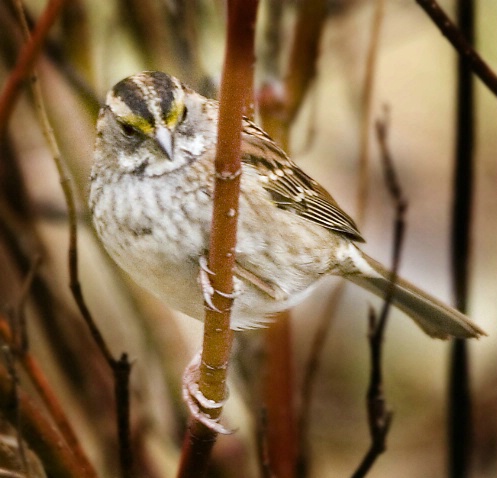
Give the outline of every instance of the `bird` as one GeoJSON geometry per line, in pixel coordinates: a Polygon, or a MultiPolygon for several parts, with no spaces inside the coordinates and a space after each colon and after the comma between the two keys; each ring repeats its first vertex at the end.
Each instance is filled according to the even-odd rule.
{"type": "MultiPolygon", "coordinates": [[[[111,258],[139,284],[174,309],[203,321],[208,298],[199,278],[208,271],[207,260],[211,225],[219,103],[201,95],[174,77],[159,71],[143,71],[119,81],[108,93],[99,114],[93,164],[90,179],[89,207],[97,234],[111,258]]],[[[409,316],[429,336],[440,339],[481,337],[486,333],[465,315],[403,279],[397,277],[392,286],[391,271],[359,249],[364,240],[352,218],[342,210],[330,193],[307,174],[255,123],[244,117],[241,134],[241,161],[242,167],[234,280],[236,292],[231,315],[231,329],[242,330],[268,326],[278,312],[289,309],[303,301],[326,276],[340,276],[383,298],[392,288],[392,304],[409,316]]]]}

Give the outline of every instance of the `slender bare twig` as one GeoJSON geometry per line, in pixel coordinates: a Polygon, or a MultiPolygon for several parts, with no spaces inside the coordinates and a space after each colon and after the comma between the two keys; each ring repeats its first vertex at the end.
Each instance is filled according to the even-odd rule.
{"type": "Polygon", "coordinates": [[[27,351],[28,345],[27,327],[25,313],[25,305],[36,273],[41,263],[41,255],[37,254],[33,259],[27,275],[23,282],[20,294],[14,312],[14,322],[13,326],[15,331],[14,343],[16,344],[16,352],[21,355],[27,351]]]}
{"type": "MultiPolygon", "coordinates": [[[[132,451],[130,442],[129,415],[129,396],[123,396],[122,392],[128,393],[128,383],[131,366],[124,354],[119,361],[114,359],[87,306],[84,298],[79,280],[78,267],[77,226],[78,219],[76,209],[74,194],[67,170],[47,115],[36,72],[31,72],[32,78],[31,84],[35,106],[38,114],[42,130],[49,147],[60,178],[60,182],[68,210],[69,224],[69,235],[68,264],[70,280],[70,288],[76,303],[94,339],[105,358],[114,376],[116,396],[117,420],[120,458],[123,478],[132,477],[132,451]]],[[[30,37],[22,7],[18,7],[24,33],[27,37],[27,45],[32,44],[36,32],[30,37]]],[[[29,67],[26,74],[30,73],[29,67]]],[[[75,434],[70,438],[75,439],[75,434]]]]}
{"type": "Polygon", "coordinates": [[[378,458],[386,450],[386,439],[391,423],[393,415],[388,408],[383,392],[382,361],[383,339],[393,295],[402,248],[405,224],[404,220],[407,204],[397,177],[387,145],[388,117],[376,122],[377,137],[380,146],[386,185],[395,208],[394,241],[392,265],[391,284],[387,291],[384,303],[378,318],[372,308],[369,313],[369,336],[371,360],[371,367],[370,382],[367,394],[368,421],[371,439],[371,445],[357,469],[351,477],[356,478],[365,477],[378,458]]]}
{"type": "Polygon", "coordinates": [[[274,476],[272,471],[268,447],[268,430],[267,409],[263,406],[260,411],[259,417],[257,424],[257,449],[259,457],[259,462],[261,477],[264,478],[273,478],[274,476]]]}
{"type": "Polygon", "coordinates": [[[12,411],[15,418],[15,426],[18,450],[19,452],[19,457],[23,473],[29,478],[29,472],[24,442],[22,433],[22,418],[19,406],[19,382],[14,355],[11,349],[8,345],[3,345],[2,348],[3,355],[7,371],[12,381],[12,411]]]}
{"type": "Polygon", "coordinates": [[[385,0],[376,0],[372,19],[371,32],[365,67],[365,72],[361,97],[361,108],[359,148],[359,182],[358,193],[357,222],[360,226],[364,221],[368,199],[369,169],[369,141],[372,111],[373,102],[374,82],[379,44],[384,15],[384,4],[385,0]]]}
{"type": "Polygon", "coordinates": [[[301,402],[299,406],[298,419],[298,434],[299,442],[297,461],[297,476],[304,477],[308,475],[308,459],[309,453],[307,441],[311,413],[311,405],[313,397],[325,344],[331,329],[331,319],[334,315],[343,293],[345,289],[345,282],[341,281],[333,290],[328,299],[328,304],[321,317],[315,332],[314,333],[309,355],[305,364],[303,374],[301,402]]]}
{"type": "Polygon", "coordinates": [[[33,65],[41,49],[51,27],[59,15],[64,5],[66,0],[51,0],[43,12],[29,41],[25,44],[20,53],[17,64],[8,78],[0,97],[0,140],[4,136],[9,118],[15,104],[19,95],[21,85],[29,76],[33,65]]]}
{"type": "Polygon", "coordinates": [[[473,48],[471,44],[471,39],[467,38],[460,30],[450,19],[435,0],[415,0],[429,16],[443,34],[466,62],[471,71],[478,76],[483,83],[497,96],[497,76],[494,72],[473,48]]]}
{"type": "MultiPolygon", "coordinates": [[[[83,451],[76,435],[56,395],[52,390],[47,379],[38,363],[28,350],[24,349],[21,354],[16,354],[16,357],[40,396],[58,429],[62,435],[66,443],[72,451],[78,461],[82,476],[89,478],[96,478],[96,472],[83,451]]],[[[0,316],[0,336],[4,342],[12,348],[17,346],[17,342],[6,319],[0,316]]]]}
{"type": "MultiPolygon", "coordinates": [[[[358,224],[362,223],[364,219],[368,194],[369,168],[369,132],[371,117],[375,70],[384,10],[384,0],[376,0],[371,25],[371,33],[366,60],[365,72],[361,102],[362,108],[360,137],[358,205],[358,224]]],[[[300,407],[299,426],[299,432],[300,442],[298,462],[298,476],[307,476],[307,447],[305,441],[307,433],[310,409],[314,385],[319,367],[324,345],[330,328],[333,313],[341,298],[344,288],[344,282],[341,282],[333,291],[330,297],[329,304],[315,332],[310,354],[307,363],[304,368],[302,392],[302,402],[300,407]]]]}
{"type": "MultiPolygon", "coordinates": [[[[44,467],[51,477],[58,478],[81,478],[83,470],[71,450],[50,422],[46,419],[41,411],[22,389],[18,389],[17,396],[17,404],[19,412],[23,420],[23,437],[35,453],[43,459],[44,467]]],[[[0,368],[0,408],[8,421],[15,427],[17,422],[13,401],[13,381],[5,369],[0,368]]]]}
{"type": "MultiPolygon", "coordinates": [[[[475,138],[474,105],[474,85],[469,63],[465,57],[459,57],[457,83],[457,118],[454,163],[452,218],[451,245],[451,263],[453,282],[453,290],[456,307],[464,313],[467,311],[467,304],[470,276],[469,272],[471,256],[471,233],[474,180],[473,151],[475,138]]],[[[449,410],[448,414],[449,442],[449,454],[448,458],[449,476],[453,478],[463,478],[468,476],[470,452],[472,444],[470,379],[468,351],[464,340],[455,340],[452,347],[449,377],[449,410]]],[[[458,26],[462,34],[470,45],[474,43],[474,4],[472,0],[458,0],[457,5],[458,26]]]]}
{"type": "MultiPolygon", "coordinates": [[[[231,308],[233,301],[233,271],[235,263],[235,252],[241,170],[241,141],[242,117],[253,101],[253,96],[254,30],[258,0],[229,0],[227,4],[227,39],[222,80],[221,84],[217,147],[215,163],[215,177],[212,224],[208,259],[209,269],[214,273],[210,276],[214,294],[211,300],[216,310],[207,306],[204,328],[204,335],[199,382],[199,391],[209,400],[220,404],[225,399],[228,362],[230,357],[232,337],[230,325],[231,308]]],[[[217,433],[196,420],[193,419],[185,438],[178,477],[204,476],[207,470],[207,464],[217,433]]],[[[203,410],[213,419],[218,419],[223,408],[217,408],[212,410],[203,410]]]]}
{"type": "MultiPolygon", "coordinates": [[[[298,14],[294,37],[287,70],[288,74],[285,85],[286,101],[286,121],[288,126],[291,125],[303,102],[304,97],[308,90],[310,85],[314,79],[317,71],[317,60],[319,57],[319,45],[327,16],[326,13],[326,0],[308,0],[300,3],[300,10],[298,14]]],[[[285,150],[288,145],[284,144],[285,150]]]]}

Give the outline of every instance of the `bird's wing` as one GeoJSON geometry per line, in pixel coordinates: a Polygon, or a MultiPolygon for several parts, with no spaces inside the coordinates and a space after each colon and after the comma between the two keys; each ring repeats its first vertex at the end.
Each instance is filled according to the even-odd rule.
{"type": "Polygon", "coordinates": [[[270,194],[272,199],[277,207],[288,211],[325,228],[344,235],[355,241],[364,242],[362,237],[355,223],[338,205],[331,195],[320,185],[297,166],[285,153],[264,131],[248,120],[244,120],[244,128],[242,136],[242,162],[246,165],[255,168],[259,174],[262,185],[270,194]]]}

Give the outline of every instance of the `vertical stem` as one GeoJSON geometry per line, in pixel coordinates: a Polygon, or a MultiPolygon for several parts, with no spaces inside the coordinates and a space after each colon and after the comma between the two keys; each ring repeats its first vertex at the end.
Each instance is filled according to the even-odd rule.
{"type": "Polygon", "coordinates": [[[290,319],[290,315],[287,311],[278,314],[276,322],[267,329],[265,334],[266,350],[267,356],[264,385],[265,389],[264,393],[268,424],[267,431],[267,442],[269,462],[269,467],[273,475],[282,478],[295,478],[297,455],[297,427],[295,414],[294,399],[292,351],[290,319]]]}
{"type": "Polygon", "coordinates": [[[360,227],[364,222],[368,200],[369,190],[368,186],[369,180],[369,158],[370,154],[369,141],[373,101],[374,85],[380,36],[384,14],[384,6],[385,0],[376,0],[375,2],[371,29],[371,33],[366,60],[365,73],[361,98],[361,118],[359,142],[359,185],[358,190],[357,223],[360,227]]]}
{"type": "MultiPolygon", "coordinates": [[[[278,314],[277,321],[266,332],[265,338],[267,355],[266,372],[264,390],[267,409],[268,436],[267,445],[269,468],[272,474],[281,478],[292,478],[296,476],[297,468],[298,427],[296,414],[293,381],[294,373],[293,369],[290,318],[288,311],[278,314]]],[[[290,128],[316,75],[320,43],[327,15],[327,5],[325,0],[306,0],[299,3],[293,42],[290,50],[284,86],[285,95],[283,110],[277,112],[281,115],[272,118],[268,111],[261,110],[265,128],[269,127],[269,133],[275,135],[275,140],[288,152],[290,128]]]]}
{"type": "MultiPolygon", "coordinates": [[[[258,0],[229,0],[227,4],[227,40],[220,94],[218,133],[215,163],[215,177],[212,224],[208,260],[209,268],[213,273],[210,278],[214,293],[212,297],[214,308],[206,307],[203,346],[198,384],[201,394],[210,401],[221,403],[225,399],[227,374],[233,333],[230,327],[231,308],[233,301],[233,271],[235,264],[235,254],[241,172],[241,136],[243,116],[253,102],[253,97],[254,31],[258,0]]],[[[193,419],[184,441],[178,476],[184,478],[205,476],[211,451],[218,433],[193,419]]],[[[212,419],[218,419],[222,411],[221,407],[204,411],[212,419]]]]}
{"type": "MultiPolygon", "coordinates": [[[[456,305],[459,310],[466,313],[468,292],[473,191],[473,156],[474,134],[474,102],[472,74],[468,61],[464,57],[458,56],[457,124],[455,166],[453,189],[454,193],[452,219],[452,261],[453,288],[456,305]]],[[[468,476],[469,454],[471,447],[471,420],[470,416],[471,400],[469,389],[468,355],[465,341],[455,340],[451,351],[449,427],[449,477],[454,478],[462,478],[468,476]]],[[[472,0],[458,0],[457,5],[458,24],[462,34],[471,45],[474,40],[474,8],[472,0]]]]}

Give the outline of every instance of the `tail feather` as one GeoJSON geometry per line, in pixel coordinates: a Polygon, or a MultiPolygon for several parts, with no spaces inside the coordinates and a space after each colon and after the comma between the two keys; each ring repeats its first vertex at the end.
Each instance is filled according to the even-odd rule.
{"type": "MultiPolygon", "coordinates": [[[[415,321],[419,327],[432,337],[446,339],[451,337],[462,338],[476,338],[486,335],[484,331],[471,321],[462,313],[447,305],[406,281],[398,278],[394,287],[392,303],[415,321]]],[[[390,273],[378,262],[363,254],[364,259],[378,275],[373,276],[360,274],[347,276],[347,279],[383,298],[388,292],[390,285],[390,273]]]]}

